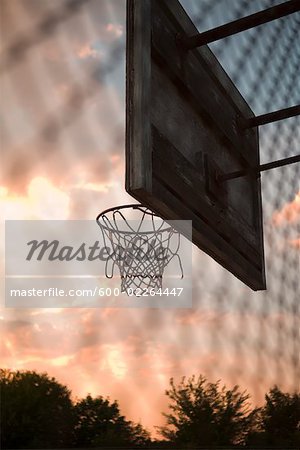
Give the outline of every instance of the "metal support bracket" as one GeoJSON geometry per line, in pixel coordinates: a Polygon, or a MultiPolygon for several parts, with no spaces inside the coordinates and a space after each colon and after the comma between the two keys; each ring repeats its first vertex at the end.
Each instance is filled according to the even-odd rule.
{"type": "Polygon", "coordinates": [[[242,18],[193,36],[178,36],[178,45],[187,51],[207,44],[258,26],[280,18],[296,12],[300,11],[300,0],[290,0],[280,4],[258,12],[242,18]]]}
{"type": "Polygon", "coordinates": [[[224,174],[218,173],[217,176],[217,184],[221,184],[225,181],[234,179],[248,175],[251,173],[256,174],[260,174],[261,172],[284,166],[289,165],[300,162],[300,155],[295,155],[295,156],[279,160],[264,164],[250,170],[241,170],[233,172],[228,174],[224,174]]]}
{"type": "Polygon", "coordinates": [[[300,105],[290,107],[261,115],[249,118],[250,119],[237,118],[238,125],[241,129],[245,129],[254,128],[263,125],[286,119],[294,117],[300,115],[300,105]]]}

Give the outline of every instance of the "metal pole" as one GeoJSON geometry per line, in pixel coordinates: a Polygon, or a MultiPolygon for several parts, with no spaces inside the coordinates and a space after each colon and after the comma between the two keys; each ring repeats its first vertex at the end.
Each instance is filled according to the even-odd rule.
{"type": "Polygon", "coordinates": [[[196,35],[190,37],[182,36],[178,37],[179,44],[183,46],[186,50],[190,50],[235,34],[283,17],[296,12],[300,10],[300,0],[291,0],[286,2],[285,2],[278,5],[242,18],[196,35]]]}
{"type": "Polygon", "coordinates": [[[291,164],[295,163],[300,162],[300,155],[295,156],[279,160],[261,165],[256,168],[251,168],[247,170],[242,170],[219,176],[217,181],[222,182],[241,177],[247,175],[254,173],[252,174],[258,174],[261,172],[291,164]]]}
{"type": "Polygon", "coordinates": [[[242,127],[245,128],[250,128],[255,127],[266,124],[285,119],[299,115],[300,115],[300,105],[296,105],[298,106],[295,106],[280,110],[265,114],[247,119],[242,127]]]}

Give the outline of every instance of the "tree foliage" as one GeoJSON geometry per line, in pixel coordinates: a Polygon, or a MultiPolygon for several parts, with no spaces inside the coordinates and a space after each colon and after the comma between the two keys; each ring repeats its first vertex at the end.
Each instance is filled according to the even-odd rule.
{"type": "Polygon", "coordinates": [[[292,394],[284,393],[276,386],[265,395],[265,404],[259,411],[259,421],[257,430],[250,432],[246,442],[250,445],[265,446],[270,446],[274,448],[279,447],[293,447],[300,448],[300,393],[296,393],[292,394]]]}
{"type": "Polygon", "coordinates": [[[0,375],[1,397],[1,420],[2,424],[1,443],[3,448],[58,448],[72,446],[73,438],[73,428],[74,420],[72,403],[70,397],[70,391],[64,386],[46,374],[38,374],[32,371],[22,372],[18,371],[14,372],[7,370],[1,370],[0,375]]]}
{"type": "Polygon", "coordinates": [[[106,445],[116,446],[125,445],[136,445],[143,446],[150,442],[150,437],[148,432],[143,429],[141,425],[137,425],[127,420],[121,415],[117,401],[110,403],[109,399],[105,399],[100,396],[94,399],[89,395],[85,398],[78,402],[75,406],[76,422],[75,431],[77,447],[94,447],[106,445]]]}
{"type": "Polygon", "coordinates": [[[239,392],[238,385],[229,391],[225,386],[221,387],[219,381],[215,383],[210,383],[202,376],[197,377],[193,376],[188,379],[182,378],[181,382],[176,386],[173,379],[170,380],[170,389],[165,392],[171,401],[169,405],[171,412],[163,415],[167,418],[167,426],[159,428],[162,436],[175,444],[195,446],[200,445],[214,445],[218,446],[227,445],[242,444],[254,421],[257,411],[250,411],[250,406],[248,401],[249,395],[239,392]]]}
{"type": "Polygon", "coordinates": [[[84,447],[89,448],[105,446],[115,446],[132,445],[143,447],[151,442],[149,433],[140,425],[127,420],[121,414],[117,401],[112,402],[100,396],[93,399],[90,395],[74,404],[71,400],[71,394],[68,389],[46,374],[39,374],[33,371],[15,372],[8,370],[1,370],[0,375],[1,397],[1,447],[9,449],[14,448],[65,448],[84,447]]]}
{"type": "Polygon", "coordinates": [[[300,393],[289,394],[283,392],[276,386],[266,393],[264,407],[250,410],[249,395],[244,392],[240,392],[238,386],[228,389],[219,382],[210,383],[202,376],[182,379],[177,386],[172,378],[166,393],[170,401],[168,414],[164,414],[167,421],[166,425],[160,428],[161,435],[168,440],[152,442],[149,434],[143,427],[128,420],[121,414],[118,402],[99,396],[94,398],[90,395],[74,403],[71,399],[71,394],[68,388],[46,374],[39,374],[33,371],[20,371],[0,370],[1,406],[1,448],[71,448],[146,447],[174,448],[174,445],[188,446],[217,446],[248,445],[252,448],[300,448],[300,393]]]}

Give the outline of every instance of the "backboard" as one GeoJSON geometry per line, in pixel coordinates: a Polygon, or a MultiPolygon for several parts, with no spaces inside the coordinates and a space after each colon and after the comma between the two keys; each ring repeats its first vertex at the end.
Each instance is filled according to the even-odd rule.
{"type": "Polygon", "coordinates": [[[254,168],[259,165],[259,144],[257,127],[245,131],[240,125],[244,119],[255,116],[250,108],[208,47],[204,46],[191,51],[183,50],[178,44],[178,35],[194,36],[198,31],[177,0],[127,0],[127,97],[126,128],[126,191],[166,220],[193,220],[193,243],[254,290],[266,289],[265,278],[261,197],[260,176],[251,174],[231,180],[220,182],[218,177],[234,171],[254,168]]]}

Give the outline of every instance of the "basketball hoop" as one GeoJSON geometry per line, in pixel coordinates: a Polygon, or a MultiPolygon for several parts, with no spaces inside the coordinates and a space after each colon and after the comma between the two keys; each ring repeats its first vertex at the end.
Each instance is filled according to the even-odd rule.
{"type": "Polygon", "coordinates": [[[177,259],[181,273],[181,278],[183,278],[183,270],[181,260],[178,253],[180,246],[180,233],[149,209],[139,204],[133,204],[114,207],[106,210],[98,215],[96,220],[102,232],[105,246],[110,249],[109,256],[106,261],[105,274],[108,279],[114,276],[115,265],[119,270],[121,278],[121,291],[131,295],[135,293],[137,289],[146,289],[155,292],[162,288],[162,282],[164,271],[167,266],[173,259],[177,259]]]}

